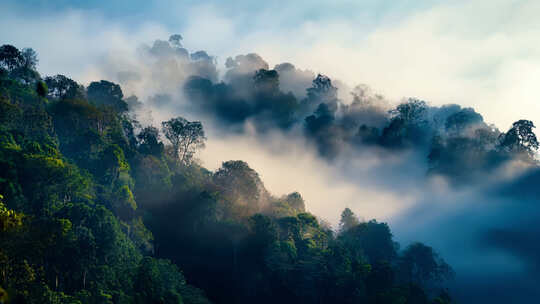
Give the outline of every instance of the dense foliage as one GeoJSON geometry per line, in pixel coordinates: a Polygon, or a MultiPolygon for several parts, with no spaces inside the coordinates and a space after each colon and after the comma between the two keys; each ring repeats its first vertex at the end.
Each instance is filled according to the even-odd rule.
{"type": "MultiPolygon", "coordinates": [[[[208,171],[192,159],[193,155],[206,141],[201,122],[192,122],[180,117],[162,123],[163,130],[150,126],[142,127],[130,114],[120,86],[108,81],[93,82],[86,88],[62,75],[43,78],[35,70],[36,52],[3,45],[0,52],[0,303],[384,303],[451,303],[443,283],[452,277],[452,269],[429,247],[418,242],[400,250],[387,224],[374,221],[362,222],[349,208],[343,211],[341,223],[337,232],[307,211],[301,195],[295,192],[278,198],[270,194],[256,172],[243,161],[227,161],[215,172],[208,171]]],[[[495,161],[514,151],[529,158],[538,146],[531,121],[517,121],[508,133],[501,135],[481,124],[481,117],[467,109],[461,109],[445,120],[444,136],[434,136],[429,158],[432,172],[447,173],[459,159],[449,159],[459,154],[448,152],[453,149],[476,154],[478,158],[495,161]],[[477,150],[468,149],[474,140],[483,142],[477,150]]],[[[422,131],[427,111],[425,102],[412,100],[397,107],[382,132],[368,130],[367,126],[357,126],[356,140],[382,146],[411,144],[422,131]]],[[[305,120],[306,132],[314,137],[327,138],[334,122],[335,89],[328,78],[319,76],[307,93],[309,99],[322,101],[305,120]]],[[[286,102],[269,108],[271,115],[280,116],[279,125],[285,129],[294,117],[281,115],[286,107],[306,107],[289,94],[274,94],[277,72],[261,70],[255,74],[255,93],[286,102]]],[[[193,78],[191,88],[205,81],[193,78]]],[[[216,85],[214,94],[227,89],[216,85]]]]}
{"type": "MultiPolygon", "coordinates": [[[[92,83],[87,90],[62,74],[42,80],[35,68],[36,54],[28,50],[21,52],[10,45],[0,47],[0,302],[19,303],[208,303],[205,294],[200,290],[187,284],[183,274],[172,261],[151,256],[153,234],[146,228],[134,194],[136,182],[132,176],[143,169],[147,155],[138,152],[139,144],[133,133],[133,124],[124,113],[127,109],[119,86],[105,81],[92,83]]],[[[164,163],[164,155],[159,151],[157,163],[164,163]]],[[[167,165],[162,168],[168,173],[167,165]]]]}

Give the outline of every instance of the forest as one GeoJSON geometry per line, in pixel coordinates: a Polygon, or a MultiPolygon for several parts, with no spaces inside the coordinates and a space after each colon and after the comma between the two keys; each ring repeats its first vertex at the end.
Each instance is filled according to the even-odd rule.
{"type": "MultiPolygon", "coordinates": [[[[0,47],[0,303],[386,303],[455,303],[446,283],[456,279],[454,270],[434,248],[419,242],[399,245],[387,223],[361,219],[349,208],[342,210],[338,228],[309,212],[301,193],[270,194],[257,172],[242,160],[227,160],[214,171],[204,168],[195,156],[207,143],[204,124],[197,120],[188,120],[182,115],[149,125],[138,119],[146,105],[135,96],[125,96],[120,84],[101,79],[84,86],[64,75],[40,76],[36,51],[7,44],[0,47]]],[[[225,81],[217,81],[211,56],[202,51],[188,54],[174,34],[169,41],[158,41],[146,51],[152,56],[180,61],[203,72],[188,77],[182,89],[200,117],[212,117],[232,133],[247,120],[254,120],[256,132],[301,130],[301,136],[315,146],[318,154],[330,162],[349,149],[374,149],[389,154],[408,149],[425,151],[428,176],[443,175],[457,187],[471,182],[515,160],[537,167],[536,155],[539,145],[530,120],[518,120],[504,133],[487,124],[475,110],[454,105],[434,107],[422,100],[410,98],[389,111],[379,108],[376,98],[357,87],[351,104],[343,104],[331,79],[320,74],[312,79],[302,98],[284,90],[286,76],[296,72],[293,65],[281,64],[270,70],[255,53],[228,59],[225,81]]]]}

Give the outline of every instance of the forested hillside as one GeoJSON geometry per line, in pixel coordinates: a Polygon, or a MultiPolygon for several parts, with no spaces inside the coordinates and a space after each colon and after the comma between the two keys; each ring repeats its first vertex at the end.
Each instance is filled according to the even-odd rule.
{"type": "MultiPolygon", "coordinates": [[[[4,44],[0,49],[0,303],[452,303],[444,284],[455,275],[450,266],[429,246],[419,243],[401,247],[394,240],[388,224],[372,220],[363,222],[349,209],[343,210],[340,226],[335,229],[306,210],[306,205],[300,193],[277,195],[269,193],[257,173],[241,160],[225,161],[217,171],[208,171],[196,161],[195,154],[206,142],[204,125],[178,117],[152,125],[139,124],[132,112],[140,105],[136,97],[124,97],[121,86],[105,80],[93,82],[86,87],[63,75],[43,77],[36,71],[37,55],[32,49],[20,49],[4,44]]],[[[258,128],[262,130],[271,125],[287,130],[301,115],[306,137],[315,142],[322,156],[335,157],[341,143],[375,146],[391,150],[413,145],[428,147],[430,174],[444,174],[460,182],[479,172],[488,172],[514,156],[532,163],[538,146],[531,121],[517,121],[508,133],[501,133],[483,123],[482,117],[471,109],[443,108],[434,113],[422,100],[408,100],[386,116],[371,108],[374,124],[358,124],[355,120],[361,106],[367,106],[361,96],[339,117],[335,116],[337,105],[334,89],[329,79],[321,75],[315,78],[304,102],[297,101],[293,95],[280,92],[276,82],[279,76],[275,70],[262,69],[242,81],[254,81],[245,101],[235,98],[234,86],[198,77],[191,78],[186,85],[186,92],[205,112],[227,121],[242,120],[249,116],[264,115],[258,128]],[[226,116],[235,105],[250,109],[234,117],[226,116]],[[438,113],[440,132],[424,118],[438,113]]]]}

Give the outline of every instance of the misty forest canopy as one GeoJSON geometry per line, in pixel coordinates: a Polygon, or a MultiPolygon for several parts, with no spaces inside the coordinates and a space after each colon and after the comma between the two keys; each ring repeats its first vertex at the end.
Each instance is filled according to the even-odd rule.
{"type": "MultiPolygon", "coordinates": [[[[344,210],[337,231],[307,211],[303,197],[296,192],[276,197],[267,191],[257,172],[240,160],[225,161],[217,171],[208,171],[197,162],[195,154],[207,141],[202,123],[178,116],[153,126],[137,121],[146,105],[135,96],[125,97],[119,84],[105,80],[92,82],[86,87],[63,75],[42,77],[36,70],[38,59],[35,51],[3,44],[0,48],[0,303],[452,303],[444,284],[454,276],[451,267],[429,246],[417,242],[401,248],[394,240],[388,225],[374,220],[363,222],[348,208],[344,210]]],[[[531,120],[519,120],[505,134],[485,123],[481,115],[471,109],[453,105],[433,107],[418,99],[409,99],[389,112],[378,105],[382,97],[370,94],[363,86],[353,90],[353,102],[348,105],[338,98],[337,89],[328,77],[319,74],[310,79],[304,92],[300,94],[295,79],[305,79],[307,75],[290,64],[281,64],[272,69],[255,53],[227,59],[224,80],[218,83],[214,59],[203,51],[191,53],[181,46],[181,35],[174,35],[167,41],[157,41],[146,50],[159,66],[161,60],[172,60],[194,72],[180,87],[200,117],[212,117],[229,131],[234,132],[247,121],[252,121],[260,135],[273,129],[291,135],[294,130],[313,143],[320,155],[331,161],[346,147],[357,149],[376,148],[389,154],[411,148],[424,151],[430,174],[446,175],[450,179],[489,172],[509,161],[518,159],[534,166],[538,143],[531,120]]],[[[171,107],[166,101],[160,106],[171,107]]]]}

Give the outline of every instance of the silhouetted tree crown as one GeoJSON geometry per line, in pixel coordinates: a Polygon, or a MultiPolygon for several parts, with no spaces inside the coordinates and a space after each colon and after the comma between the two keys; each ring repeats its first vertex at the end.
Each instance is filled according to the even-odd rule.
{"type": "Polygon", "coordinates": [[[165,136],[172,144],[174,157],[179,160],[183,164],[189,164],[196,150],[204,147],[206,138],[202,124],[198,121],[191,122],[181,117],[176,117],[162,123],[162,129],[165,136]]]}
{"type": "Polygon", "coordinates": [[[360,222],[356,215],[349,208],[345,208],[341,214],[341,217],[339,225],[339,230],[342,232],[346,231],[360,224],[360,222]]]}
{"type": "Polygon", "coordinates": [[[105,80],[102,80],[98,82],[93,82],[88,86],[87,91],[88,100],[95,105],[109,107],[116,111],[120,113],[128,111],[127,103],[123,99],[123,94],[121,89],[119,85],[105,80]]]}
{"type": "Polygon", "coordinates": [[[532,121],[526,120],[520,120],[515,122],[514,122],[510,130],[506,133],[501,135],[500,145],[502,148],[513,152],[524,153],[532,157],[535,154],[539,147],[538,141],[533,131],[534,125],[532,121]]]}

